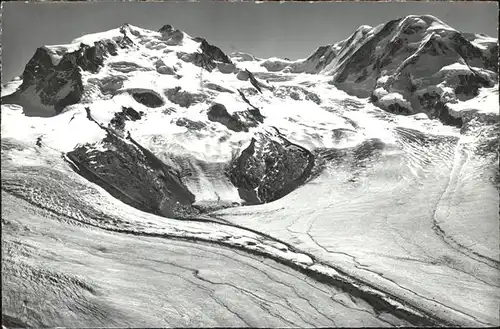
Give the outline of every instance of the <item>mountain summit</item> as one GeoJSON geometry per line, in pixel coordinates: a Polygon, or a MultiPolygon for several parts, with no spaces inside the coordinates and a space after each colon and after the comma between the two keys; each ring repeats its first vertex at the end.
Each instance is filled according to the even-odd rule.
{"type": "Polygon", "coordinates": [[[279,61],[265,61],[262,65],[271,71],[285,71],[295,73],[307,73],[333,76],[331,83],[340,89],[359,97],[371,97],[375,104],[388,111],[409,114],[422,112],[448,121],[450,109],[447,105],[476,97],[480,87],[493,87],[498,79],[498,40],[482,35],[459,32],[431,15],[411,15],[374,27],[362,26],[347,39],[335,44],[318,48],[308,59],[293,62],[279,61]]]}

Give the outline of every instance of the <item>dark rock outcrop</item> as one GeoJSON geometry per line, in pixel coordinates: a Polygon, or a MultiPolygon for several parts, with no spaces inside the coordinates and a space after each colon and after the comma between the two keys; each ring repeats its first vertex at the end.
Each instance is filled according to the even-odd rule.
{"type": "Polygon", "coordinates": [[[160,40],[165,41],[166,45],[176,46],[181,44],[184,38],[184,35],[181,30],[175,29],[170,25],[166,25],[162,26],[159,30],[161,34],[160,40]]]}
{"type": "Polygon", "coordinates": [[[409,109],[397,103],[393,103],[393,104],[388,105],[387,110],[392,113],[396,114],[405,115],[411,115],[412,113],[409,109]]]}
{"type": "Polygon", "coordinates": [[[206,95],[198,93],[193,93],[186,91],[182,91],[180,86],[175,88],[165,90],[165,95],[169,101],[182,107],[187,108],[196,103],[204,102],[207,98],[206,95]]]}
{"type": "Polygon", "coordinates": [[[453,126],[460,127],[463,125],[463,119],[460,117],[455,117],[450,114],[450,109],[444,102],[440,101],[436,103],[435,108],[437,118],[444,124],[453,126]]]}
{"type": "Polygon", "coordinates": [[[199,213],[190,205],[195,201],[195,197],[182,182],[177,172],[162,162],[150,152],[135,141],[129,136],[130,143],[109,132],[101,144],[108,150],[104,151],[96,150],[94,146],[88,144],[78,147],[66,155],[76,166],[75,169],[80,175],[102,187],[117,199],[138,209],[147,212],[171,218],[185,218],[190,217],[199,213]]]}
{"type": "Polygon", "coordinates": [[[454,91],[458,98],[462,100],[466,100],[475,97],[479,94],[479,88],[484,87],[493,87],[493,83],[489,80],[477,74],[472,74],[468,75],[458,75],[459,82],[455,88],[454,91]]]}
{"type": "Polygon", "coordinates": [[[252,104],[251,103],[246,97],[243,91],[239,89],[238,88],[238,92],[242,98],[244,102],[251,106],[254,109],[259,109],[256,107],[252,104]]]}
{"type": "Polygon", "coordinates": [[[230,115],[227,111],[226,107],[224,105],[216,103],[209,108],[207,112],[208,119],[211,121],[220,123],[227,127],[227,128],[236,132],[240,132],[243,131],[247,132],[248,128],[244,124],[238,117],[234,115],[230,115]]]}
{"type": "Polygon", "coordinates": [[[249,105],[252,107],[252,108],[248,110],[248,113],[250,113],[254,120],[255,120],[260,123],[263,123],[265,116],[262,115],[259,108],[258,108],[252,104],[251,103],[246,97],[243,91],[239,89],[238,90],[238,91],[243,100],[244,101],[249,105]]]}
{"type": "Polygon", "coordinates": [[[129,91],[134,99],[135,100],[139,103],[144,105],[148,107],[154,108],[162,106],[165,104],[163,100],[157,93],[153,91],[143,90],[131,90],[129,91]]]}
{"type": "Polygon", "coordinates": [[[155,65],[156,71],[160,74],[171,75],[175,75],[176,73],[175,67],[174,69],[173,67],[166,65],[161,59],[157,59],[159,60],[156,60],[155,65]]]}
{"type": "Polygon", "coordinates": [[[237,187],[241,198],[249,204],[256,204],[270,202],[278,199],[288,194],[301,185],[305,183],[310,176],[315,162],[313,154],[306,149],[296,144],[290,142],[285,137],[278,133],[275,140],[269,136],[261,135],[258,139],[252,138],[250,145],[241,152],[240,156],[233,160],[228,171],[228,175],[233,185],[237,187]]]}
{"type": "Polygon", "coordinates": [[[227,88],[221,86],[217,84],[210,82],[206,82],[208,83],[204,83],[203,86],[209,89],[214,90],[219,92],[234,93],[233,91],[227,88]]]}
{"type": "Polygon", "coordinates": [[[231,63],[225,63],[219,62],[221,63],[216,63],[218,71],[224,74],[229,74],[234,73],[236,69],[236,65],[235,65],[231,63]]]}
{"type": "Polygon", "coordinates": [[[254,76],[251,72],[246,69],[245,68],[246,73],[247,73],[251,83],[260,93],[262,93],[261,86],[261,85],[254,76]]]}
{"type": "Polygon", "coordinates": [[[121,132],[124,130],[125,126],[125,122],[129,120],[132,121],[136,121],[141,119],[142,117],[141,113],[138,112],[131,107],[126,107],[122,106],[122,111],[120,112],[115,113],[114,117],[110,120],[109,127],[116,130],[121,132]]]}
{"type": "MultiPolygon", "coordinates": [[[[249,109],[247,110],[250,115],[251,115],[250,120],[251,120],[255,123],[255,127],[258,123],[263,123],[265,118],[266,117],[262,115],[259,109],[254,107],[253,109],[249,109]]],[[[252,126],[254,126],[253,124],[252,126]]]]}
{"type": "Polygon", "coordinates": [[[425,113],[427,113],[430,118],[434,118],[438,119],[445,124],[460,127],[462,126],[463,122],[461,118],[454,117],[450,115],[449,108],[441,99],[441,96],[434,92],[435,93],[426,93],[418,97],[419,102],[421,106],[425,113]]]}
{"type": "Polygon", "coordinates": [[[198,121],[194,121],[187,118],[180,118],[175,121],[175,122],[177,126],[185,127],[190,130],[198,130],[202,129],[206,127],[206,124],[202,122],[198,121]]]}
{"type": "Polygon", "coordinates": [[[225,106],[219,103],[215,103],[208,109],[207,114],[209,120],[213,122],[217,122],[222,124],[232,131],[239,132],[243,131],[247,133],[249,128],[256,127],[260,123],[262,123],[265,117],[260,113],[259,109],[255,108],[251,109],[247,111],[240,111],[233,114],[229,114],[225,106]]]}
{"type": "Polygon", "coordinates": [[[498,42],[497,44],[487,50],[483,56],[484,64],[485,68],[494,72],[499,72],[499,66],[498,68],[499,60],[499,47],[498,42]]]}
{"type": "Polygon", "coordinates": [[[159,32],[163,35],[165,35],[169,36],[174,30],[173,26],[169,24],[166,24],[162,26],[158,31],[159,32]]]}
{"type": "Polygon", "coordinates": [[[206,70],[210,72],[217,68],[218,68],[225,73],[231,73],[234,71],[235,67],[227,55],[219,48],[208,43],[205,39],[201,38],[194,38],[195,41],[200,42],[200,48],[201,52],[192,53],[188,53],[178,52],[177,54],[178,58],[186,62],[189,62],[206,70]]]}
{"type": "Polygon", "coordinates": [[[115,62],[111,62],[107,65],[112,69],[121,73],[128,73],[138,71],[147,71],[151,69],[142,66],[134,62],[130,61],[117,61],[115,62]]]}
{"type": "Polygon", "coordinates": [[[175,71],[174,69],[170,67],[165,65],[166,66],[160,66],[156,68],[156,71],[160,74],[171,75],[175,75],[175,71]]]}
{"type": "Polygon", "coordinates": [[[200,42],[200,48],[203,54],[205,54],[209,59],[213,61],[217,61],[229,64],[233,64],[232,63],[228,56],[219,48],[215,46],[208,43],[204,38],[197,37],[192,40],[199,42],[200,42]]]}

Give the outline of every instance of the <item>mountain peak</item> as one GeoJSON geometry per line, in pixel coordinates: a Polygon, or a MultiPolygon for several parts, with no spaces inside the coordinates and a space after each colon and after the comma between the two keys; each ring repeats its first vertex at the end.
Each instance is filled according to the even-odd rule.
{"type": "MultiPolygon", "coordinates": [[[[347,39],[335,44],[320,47],[306,59],[293,61],[276,58],[261,60],[244,53],[236,53],[228,56],[219,48],[200,37],[192,37],[168,24],[163,25],[158,31],[151,31],[126,23],[117,28],[102,32],[90,34],[75,39],[68,45],[44,46],[38,50],[24,74],[25,78],[18,94],[22,94],[31,85],[38,92],[43,89],[37,85],[48,81],[41,78],[40,72],[45,72],[50,76],[52,71],[65,71],[70,67],[78,67],[83,75],[74,74],[71,78],[82,81],[72,81],[71,86],[79,86],[73,101],[79,101],[85,95],[92,98],[93,92],[83,90],[104,90],[102,98],[110,92],[108,84],[93,86],[85,76],[103,67],[113,84],[112,94],[121,90],[125,78],[115,78],[116,74],[153,71],[181,79],[180,69],[188,63],[208,71],[216,70],[226,74],[242,72],[237,79],[249,75],[243,71],[249,67],[252,71],[264,69],[270,72],[318,74],[331,77],[330,83],[354,96],[378,98],[373,91],[381,89],[378,81],[397,81],[401,72],[412,73],[413,78],[420,79],[429,76],[442,76],[441,69],[453,64],[470,66],[470,74],[477,75],[480,71],[482,85],[489,86],[496,76],[498,45],[493,38],[459,32],[432,15],[408,15],[374,27],[362,25],[347,39]]],[[[56,98],[39,95],[43,106],[51,106],[63,99],[70,90],[57,74],[52,77],[57,80],[52,86],[60,86],[61,92],[55,92],[56,98]]],[[[422,110],[416,101],[407,101],[413,105],[409,112],[422,110]]],[[[434,81],[423,80],[421,85],[435,85],[434,81]]],[[[404,97],[414,98],[419,95],[405,93],[404,97]]]]}
{"type": "Polygon", "coordinates": [[[163,34],[164,33],[170,33],[174,31],[174,29],[172,25],[168,24],[164,25],[157,31],[163,34]]]}
{"type": "MultiPolygon", "coordinates": [[[[386,109],[378,96],[381,89],[377,82],[382,77],[388,77],[379,81],[396,82],[390,87],[385,83],[385,94],[402,93],[397,99],[406,99],[405,104],[412,104],[407,113],[422,111],[428,111],[420,100],[426,89],[441,83],[460,90],[475,90],[468,96],[455,96],[460,98],[471,97],[477,93],[477,88],[493,86],[498,77],[498,47],[497,40],[479,35],[459,32],[433,15],[408,15],[374,27],[362,25],[347,39],[335,44],[320,47],[306,59],[292,62],[274,59],[265,60],[261,65],[270,71],[317,74],[332,76],[330,83],[352,95],[360,97],[372,97],[378,105],[386,109]],[[405,84],[398,78],[403,71],[411,74],[420,88],[411,92],[399,90],[405,84]],[[457,78],[464,70],[453,71],[448,69],[453,64],[462,65],[469,71],[465,76],[457,78]],[[466,83],[463,81],[476,81],[477,86],[464,88],[456,85],[466,83]],[[375,89],[380,91],[374,94],[375,89]]],[[[418,87],[406,85],[410,90],[418,87]]]]}

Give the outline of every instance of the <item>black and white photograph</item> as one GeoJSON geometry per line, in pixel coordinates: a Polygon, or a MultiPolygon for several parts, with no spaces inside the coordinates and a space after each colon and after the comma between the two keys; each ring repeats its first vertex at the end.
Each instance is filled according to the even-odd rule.
{"type": "Polygon", "coordinates": [[[110,1],[10,1],[1,3],[1,248],[2,328],[229,328],[500,327],[500,280],[498,3],[479,1],[365,2],[110,1]]]}

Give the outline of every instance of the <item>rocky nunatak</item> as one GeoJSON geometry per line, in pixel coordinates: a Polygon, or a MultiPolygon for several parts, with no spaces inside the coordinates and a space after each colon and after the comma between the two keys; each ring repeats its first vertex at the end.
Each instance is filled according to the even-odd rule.
{"type": "Polygon", "coordinates": [[[108,125],[108,129],[109,128],[113,129],[122,136],[124,131],[126,121],[136,121],[141,119],[145,112],[138,112],[131,107],[126,107],[122,106],[122,111],[116,112],[114,116],[108,125]]]}
{"type": "Polygon", "coordinates": [[[245,200],[246,204],[259,204],[274,201],[286,195],[306,182],[310,175],[315,162],[314,157],[310,151],[299,145],[292,143],[288,140],[280,133],[277,130],[276,133],[259,133],[250,143],[231,163],[227,173],[233,185],[237,187],[241,199],[245,200]]]}
{"type": "Polygon", "coordinates": [[[123,202],[140,210],[170,218],[188,218],[197,215],[198,211],[191,206],[196,197],[191,193],[181,180],[178,172],[166,165],[150,152],[134,140],[130,135],[125,140],[108,130],[107,136],[98,144],[88,144],[78,147],[67,154],[68,159],[72,161],[75,171],[90,181],[100,186],[113,196],[123,202]]]}
{"type": "Polygon", "coordinates": [[[257,108],[246,110],[248,111],[241,111],[229,114],[225,106],[218,103],[214,103],[207,111],[207,116],[209,120],[213,122],[217,122],[225,126],[232,131],[239,132],[243,131],[248,132],[249,128],[255,127],[261,123],[262,123],[265,118],[260,112],[257,108]]]}

